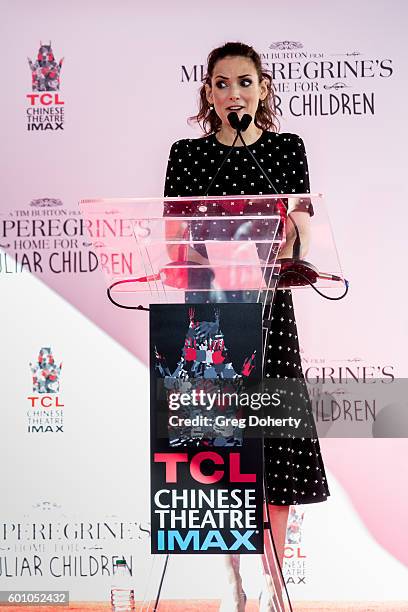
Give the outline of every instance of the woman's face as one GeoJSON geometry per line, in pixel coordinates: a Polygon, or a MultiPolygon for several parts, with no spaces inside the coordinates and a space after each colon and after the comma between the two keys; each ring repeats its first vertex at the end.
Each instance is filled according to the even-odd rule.
{"type": "Polygon", "coordinates": [[[228,56],[216,62],[211,80],[211,85],[206,84],[207,99],[209,103],[214,105],[215,111],[225,126],[230,126],[227,117],[230,112],[236,111],[240,119],[246,112],[254,118],[258,107],[259,101],[265,99],[268,91],[265,79],[260,84],[254,63],[250,59],[239,56],[228,56]]]}

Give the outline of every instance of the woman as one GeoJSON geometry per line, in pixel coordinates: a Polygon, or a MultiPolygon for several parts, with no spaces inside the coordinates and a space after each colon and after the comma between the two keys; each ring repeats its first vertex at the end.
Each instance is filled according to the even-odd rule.
{"type": "MultiPolygon", "coordinates": [[[[186,139],[175,142],[171,148],[165,183],[165,196],[197,196],[205,194],[217,168],[236,135],[228,120],[228,113],[235,111],[240,119],[245,114],[250,114],[253,119],[244,134],[245,141],[267,173],[279,194],[306,193],[310,191],[306,154],[301,138],[293,134],[278,134],[272,81],[270,75],[263,70],[260,58],[253,48],[238,42],[232,42],[213,50],[208,57],[207,73],[200,91],[200,108],[195,120],[202,124],[205,135],[197,139],[186,139]]],[[[282,567],[289,506],[293,504],[317,503],[326,500],[329,494],[324,467],[317,437],[307,438],[269,439],[264,440],[265,484],[273,536],[279,561],[282,567]]],[[[272,313],[268,311],[268,333],[264,363],[264,378],[303,378],[291,291],[277,290],[272,313]]],[[[214,180],[208,195],[273,194],[274,190],[259,170],[238,140],[228,162],[214,180]]],[[[238,555],[227,555],[226,560],[231,588],[230,602],[223,602],[223,610],[230,612],[244,610],[246,598],[242,588],[238,555]]],[[[290,202],[289,211],[300,233],[302,245],[307,244],[311,208],[308,212],[298,199],[290,202]]],[[[291,257],[295,230],[290,230],[288,222],[285,246],[279,251],[279,258],[291,257]]],[[[274,610],[272,598],[265,589],[261,599],[261,609],[274,610]]],[[[207,262],[205,255],[191,248],[187,259],[203,264],[207,262]]],[[[180,214],[183,203],[166,203],[165,214],[180,214]]],[[[272,580],[268,563],[264,557],[265,576],[269,587],[272,580]]],[[[177,235],[181,228],[175,223],[170,231],[177,235]]],[[[282,602],[282,593],[276,593],[277,598],[282,602]]],[[[305,407],[311,417],[310,404],[305,407]]]]}

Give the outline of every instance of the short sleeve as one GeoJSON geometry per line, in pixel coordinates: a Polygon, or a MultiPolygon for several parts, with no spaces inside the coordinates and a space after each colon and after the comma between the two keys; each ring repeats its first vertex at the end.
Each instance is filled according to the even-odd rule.
{"type": "MultiPolygon", "coordinates": [[[[186,190],[186,176],[185,159],[183,159],[186,154],[184,150],[183,143],[186,141],[177,141],[172,144],[169,155],[164,186],[164,196],[174,198],[187,195],[186,190]]],[[[174,214],[181,214],[181,202],[179,207],[175,202],[164,202],[164,216],[174,214]]]]}
{"type": "MultiPolygon", "coordinates": [[[[310,193],[310,183],[307,157],[304,143],[301,137],[292,134],[290,140],[290,149],[287,154],[288,164],[288,170],[290,174],[290,192],[295,193],[310,193]]],[[[309,212],[311,217],[314,213],[313,207],[310,198],[301,198],[289,205],[289,212],[295,210],[309,212]]]]}
{"type": "Polygon", "coordinates": [[[177,183],[180,181],[180,177],[177,181],[177,176],[181,177],[180,176],[181,164],[181,158],[177,157],[179,142],[176,142],[172,144],[169,155],[165,179],[164,190],[164,197],[175,197],[179,196],[177,183]]]}

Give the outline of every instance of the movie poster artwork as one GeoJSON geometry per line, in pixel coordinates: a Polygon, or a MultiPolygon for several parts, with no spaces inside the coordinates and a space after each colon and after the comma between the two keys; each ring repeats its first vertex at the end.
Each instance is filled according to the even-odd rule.
{"type": "Polygon", "coordinates": [[[222,553],[257,554],[263,551],[262,505],[263,495],[263,460],[261,439],[253,435],[246,439],[245,426],[251,392],[259,389],[262,377],[262,333],[260,304],[153,304],[150,309],[151,449],[151,499],[152,553],[222,553]]]}

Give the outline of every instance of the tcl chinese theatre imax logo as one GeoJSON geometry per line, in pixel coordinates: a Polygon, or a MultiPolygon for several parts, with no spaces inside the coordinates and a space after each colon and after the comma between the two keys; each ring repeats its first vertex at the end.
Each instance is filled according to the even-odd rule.
{"type": "Polygon", "coordinates": [[[51,347],[41,347],[35,361],[29,363],[32,375],[32,394],[27,397],[28,406],[27,411],[27,429],[28,433],[59,433],[63,432],[63,412],[64,404],[60,392],[60,383],[62,364],[57,362],[54,357],[51,347]]]}
{"type": "Polygon", "coordinates": [[[31,72],[31,79],[32,93],[27,93],[28,107],[26,108],[27,126],[27,131],[55,131],[64,129],[64,103],[60,91],[61,73],[63,62],[63,57],[57,63],[50,40],[49,44],[40,43],[39,49],[35,60],[28,58],[28,65],[31,72]]]}

